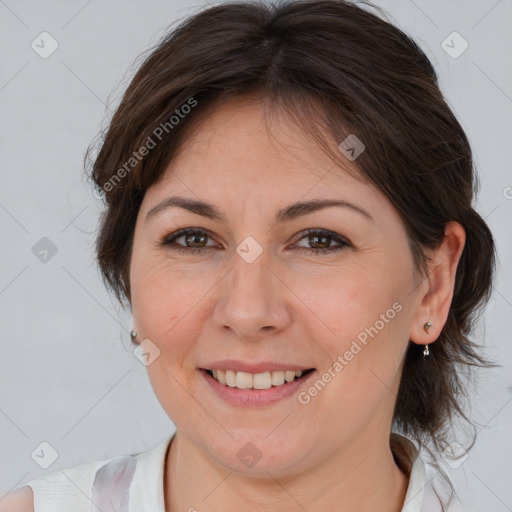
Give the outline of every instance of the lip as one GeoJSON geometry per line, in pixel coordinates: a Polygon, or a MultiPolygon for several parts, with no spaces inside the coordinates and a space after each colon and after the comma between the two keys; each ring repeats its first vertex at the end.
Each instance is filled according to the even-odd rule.
{"type": "Polygon", "coordinates": [[[297,393],[300,388],[306,385],[311,377],[316,374],[316,369],[297,380],[277,386],[262,390],[233,388],[226,385],[222,384],[209,375],[204,369],[199,369],[199,373],[216,395],[228,404],[239,407],[255,407],[273,404],[293,395],[297,393]]]}
{"type": "Polygon", "coordinates": [[[268,371],[284,371],[288,370],[299,371],[303,371],[313,368],[286,363],[282,363],[270,361],[266,361],[251,364],[240,360],[224,359],[225,360],[220,360],[209,363],[201,367],[201,369],[210,370],[225,370],[238,371],[255,374],[262,373],[268,371]]]}

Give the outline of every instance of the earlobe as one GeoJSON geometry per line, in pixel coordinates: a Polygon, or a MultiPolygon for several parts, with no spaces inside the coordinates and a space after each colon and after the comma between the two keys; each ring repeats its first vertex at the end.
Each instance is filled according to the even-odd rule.
{"type": "Polygon", "coordinates": [[[410,333],[410,338],[414,343],[426,345],[434,342],[438,337],[447,320],[455,286],[456,271],[465,245],[465,230],[459,223],[452,221],[446,225],[444,239],[440,246],[429,254],[430,258],[428,265],[428,275],[426,279],[426,287],[421,287],[423,296],[421,298],[410,333]]]}
{"type": "Polygon", "coordinates": [[[441,329],[437,329],[431,321],[425,321],[421,327],[416,325],[415,325],[411,331],[410,338],[414,343],[426,346],[424,353],[426,357],[429,353],[428,345],[434,342],[438,337],[441,329]]]}

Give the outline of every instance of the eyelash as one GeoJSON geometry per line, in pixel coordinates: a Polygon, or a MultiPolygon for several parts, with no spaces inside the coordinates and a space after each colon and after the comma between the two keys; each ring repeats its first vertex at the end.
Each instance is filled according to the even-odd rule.
{"type": "MultiPolygon", "coordinates": [[[[298,249],[299,254],[305,254],[324,255],[342,250],[347,247],[353,247],[353,245],[346,239],[330,231],[319,229],[308,229],[298,241],[309,236],[324,236],[339,243],[340,245],[336,247],[330,247],[325,249],[305,248],[298,249]]],[[[166,237],[157,245],[162,246],[169,246],[172,250],[176,250],[179,252],[190,254],[195,254],[202,253],[211,247],[196,248],[174,247],[171,246],[175,240],[189,234],[203,234],[212,239],[205,230],[196,228],[184,228],[166,237]]]]}

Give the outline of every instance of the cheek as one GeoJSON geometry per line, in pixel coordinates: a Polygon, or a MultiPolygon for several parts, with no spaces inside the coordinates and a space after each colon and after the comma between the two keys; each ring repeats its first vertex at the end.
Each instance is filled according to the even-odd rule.
{"type": "Polygon", "coordinates": [[[370,278],[362,279],[360,275],[344,275],[343,283],[330,280],[330,297],[322,302],[318,299],[317,308],[319,315],[332,331],[325,337],[325,328],[311,329],[312,337],[325,355],[325,363],[320,369],[318,378],[322,381],[306,391],[311,397],[311,405],[319,419],[324,413],[336,418],[329,427],[322,427],[330,430],[333,436],[339,435],[338,426],[343,423],[348,431],[362,429],[378,411],[392,410],[397,388],[402,358],[407,346],[407,319],[408,313],[398,290],[383,279],[377,282],[370,278]]]}
{"type": "Polygon", "coordinates": [[[156,261],[150,262],[146,260],[143,264],[136,267],[132,273],[134,284],[132,296],[132,305],[134,320],[143,337],[151,339],[160,349],[164,357],[175,364],[178,360],[178,355],[183,354],[199,335],[204,323],[204,294],[213,287],[216,281],[215,276],[208,273],[194,274],[168,262],[156,261]]]}
{"type": "Polygon", "coordinates": [[[299,294],[311,310],[308,315],[311,336],[327,356],[324,370],[331,368],[331,373],[336,373],[334,388],[354,391],[342,399],[348,403],[354,399],[361,400],[363,396],[376,396],[390,386],[395,378],[408,342],[409,323],[411,319],[411,312],[406,303],[406,299],[410,290],[410,278],[407,261],[403,261],[400,269],[379,257],[375,257],[365,265],[348,265],[318,279],[305,282],[299,294]],[[337,371],[332,368],[334,360],[339,362],[341,357],[343,369],[337,371]]]}
{"type": "Polygon", "coordinates": [[[333,344],[343,346],[346,342],[355,338],[377,322],[379,330],[384,330],[381,316],[383,314],[386,327],[397,317],[397,306],[392,306],[404,295],[405,283],[399,283],[400,274],[389,275],[389,272],[379,266],[372,269],[367,266],[363,268],[359,265],[348,265],[331,270],[321,275],[306,277],[300,276],[292,290],[297,290],[297,295],[307,307],[304,312],[311,320],[311,326],[319,334],[322,330],[324,335],[328,333],[327,339],[332,340],[333,344]]]}
{"type": "Polygon", "coordinates": [[[197,278],[192,279],[190,275],[165,262],[151,262],[147,261],[133,273],[137,284],[133,299],[133,310],[135,323],[142,336],[151,340],[161,350],[157,359],[146,368],[153,389],[164,409],[177,425],[182,414],[186,417],[193,412],[199,414],[193,392],[194,386],[193,358],[188,357],[189,351],[193,349],[196,341],[200,336],[204,319],[200,318],[202,301],[200,299],[211,286],[206,285],[204,279],[197,278]]]}

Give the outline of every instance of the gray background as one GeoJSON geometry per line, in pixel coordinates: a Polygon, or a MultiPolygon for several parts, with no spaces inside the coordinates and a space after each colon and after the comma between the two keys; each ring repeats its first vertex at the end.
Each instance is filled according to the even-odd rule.
{"type": "MultiPolygon", "coordinates": [[[[0,0],[0,109],[2,121],[0,125],[0,215],[1,237],[0,291],[1,338],[0,349],[0,495],[40,475],[89,461],[147,450],[175,430],[153,393],[144,366],[132,355],[129,340],[130,318],[106,292],[95,266],[93,250],[94,236],[101,205],[82,175],[82,158],[87,148],[128,83],[136,55],[156,43],[171,22],[200,10],[207,3],[179,1],[81,1],[0,0]],[[30,46],[42,31],[48,31],[60,46],[48,59],[42,59],[30,46]],[[45,471],[30,456],[45,441],[57,451],[59,457],[45,471]],[[31,250],[44,236],[50,239],[58,251],[44,263],[31,250]]],[[[462,497],[466,511],[512,511],[512,378],[511,319],[512,313],[512,244],[510,239],[512,214],[512,132],[512,78],[510,57],[512,53],[512,2],[508,0],[451,1],[391,0],[378,3],[390,13],[395,24],[414,37],[435,64],[443,92],[471,140],[482,185],[477,206],[496,236],[500,261],[496,290],[479,327],[489,354],[503,366],[480,374],[480,388],[472,394],[472,417],[481,423],[476,445],[462,465],[444,464],[462,497]],[[451,58],[440,45],[452,31],[458,31],[470,46],[459,58],[451,58]]]]}

